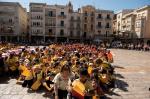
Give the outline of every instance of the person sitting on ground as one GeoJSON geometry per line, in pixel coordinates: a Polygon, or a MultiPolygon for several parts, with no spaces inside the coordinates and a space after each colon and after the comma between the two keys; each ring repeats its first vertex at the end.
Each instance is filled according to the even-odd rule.
{"type": "Polygon", "coordinates": [[[89,78],[88,71],[87,69],[82,67],[81,69],[80,67],[79,75],[80,73],[79,79],[75,79],[72,83],[70,87],[71,87],[70,90],[71,88],[72,97],[76,99],[82,99],[80,98],[85,99],[83,98],[89,99],[92,95],[91,91],[95,90],[94,89],[90,80],[91,79],[87,79],[89,78]]]}

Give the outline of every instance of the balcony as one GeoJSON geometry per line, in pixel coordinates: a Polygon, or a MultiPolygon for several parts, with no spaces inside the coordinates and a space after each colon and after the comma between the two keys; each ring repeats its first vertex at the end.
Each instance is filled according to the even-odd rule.
{"type": "Polygon", "coordinates": [[[86,13],[82,14],[85,16],[88,16],[88,14],[86,13]]]}
{"type": "Polygon", "coordinates": [[[111,26],[107,26],[104,28],[108,29],[111,29],[111,26]]]}
{"type": "Polygon", "coordinates": [[[31,9],[31,12],[43,12],[43,10],[41,9],[31,9]]]}
{"type": "Polygon", "coordinates": [[[0,21],[0,25],[3,26],[14,26],[15,23],[13,22],[4,22],[0,21]]]}
{"type": "Polygon", "coordinates": [[[65,25],[59,24],[58,23],[57,27],[64,28],[67,26],[64,24],[65,25]]]}
{"type": "Polygon", "coordinates": [[[70,25],[69,29],[72,30],[76,29],[75,28],[74,26],[70,25]]]}
{"type": "Polygon", "coordinates": [[[95,19],[99,20],[103,20],[103,17],[98,17],[95,19]]]}
{"type": "Polygon", "coordinates": [[[55,33],[53,32],[54,33],[50,32],[48,32],[44,35],[51,36],[55,36],[55,33]]]}
{"type": "Polygon", "coordinates": [[[46,18],[55,18],[57,16],[55,15],[50,15],[46,14],[46,16],[45,14],[46,18]]]}
{"type": "Polygon", "coordinates": [[[104,27],[97,25],[96,28],[98,29],[102,29],[104,27]]]}
{"type": "Polygon", "coordinates": [[[47,23],[44,25],[51,27],[55,27],[57,25],[55,24],[47,23]]]}
{"type": "Polygon", "coordinates": [[[42,28],[44,26],[40,25],[31,25],[31,27],[37,27],[42,28]]]}
{"type": "Polygon", "coordinates": [[[58,18],[63,18],[63,19],[67,17],[66,15],[58,15],[58,18]]]}
{"type": "Polygon", "coordinates": [[[10,33],[10,35],[14,34],[14,29],[11,27],[4,27],[6,28],[1,28],[0,31],[0,35],[9,35],[10,33]]]}
{"type": "Polygon", "coordinates": [[[106,21],[109,21],[113,18],[108,17],[105,18],[106,21]]]}
{"type": "Polygon", "coordinates": [[[79,26],[77,26],[76,29],[79,30],[82,28],[79,26]]]}
{"type": "Polygon", "coordinates": [[[41,18],[31,17],[32,20],[43,20],[43,18],[41,18]]]}
{"type": "Polygon", "coordinates": [[[70,19],[70,22],[81,22],[81,20],[79,19],[70,19]]]}

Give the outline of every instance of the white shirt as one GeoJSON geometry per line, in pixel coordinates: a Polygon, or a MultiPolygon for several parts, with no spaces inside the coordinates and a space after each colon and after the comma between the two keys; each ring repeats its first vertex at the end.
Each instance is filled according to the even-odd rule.
{"type": "Polygon", "coordinates": [[[63,79],[62,75],[60,74],[62,73],[58,73],[54,78],[53,81],[57,86],[57,88],[62,90],[66,90],[66,87],[69,86],[70,82],[71,82],[71,78],[75,77],[74,76],[74,74],[72,72],[68,77],[68,79],[63,79]]]}

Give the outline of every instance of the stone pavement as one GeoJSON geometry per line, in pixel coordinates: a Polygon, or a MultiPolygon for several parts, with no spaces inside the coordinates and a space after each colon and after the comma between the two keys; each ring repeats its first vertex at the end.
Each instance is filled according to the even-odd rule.
{"type": "MultiPolygon", "coordinates": [[[[112,93],[108,95],[107,96],[112,99],[134,99],[132,98],[139,99],[150,99],[150,91],[148,90],[150,86],[150,52],[133,51],[129,50],[112,49],[112,51],[114,54],[114,62],[116,74],[117,81],[116,82],[116,87],[112,93]]],[[[17,85],[15,79],[1,79],[0,77],[0,99],[53,99],[49,97],[51,96],[50,95],[46,96],[44,91],[41,90],[37,92],[33,92],[31,91],[27,88],[22,88],[21,85],[17,85]]]]}
{"type": "Polygon", "coordinates": [[[126,50],[112,49],[112,53],[113,52],[115,56],[114,57],[114,64],[116,68],[115,70],[116,72],[116,76],[117,80],[116,83],[116,87],[112,94],[113,95],[108,95],[113,99],[134,99],[132,98],[139,99],[150,99],[150,90],[149,92],[150,84],[150,52],[132,51],[126,50]]]}

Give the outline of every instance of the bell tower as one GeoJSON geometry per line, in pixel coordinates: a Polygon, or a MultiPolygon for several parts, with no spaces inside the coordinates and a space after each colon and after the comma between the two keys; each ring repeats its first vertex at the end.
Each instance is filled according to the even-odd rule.
{"type": "Polygon", "coordinates": [[[71,13],[73,12],[73,4],[72,6],[71,0],[69,0],[68,7],[69,7],[68,12],[71,13]]]}

